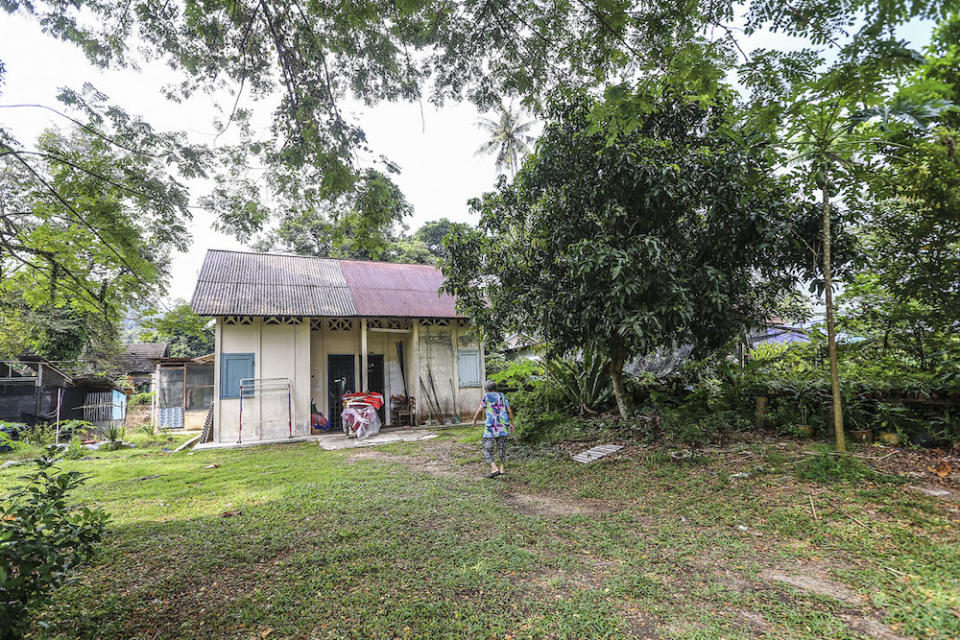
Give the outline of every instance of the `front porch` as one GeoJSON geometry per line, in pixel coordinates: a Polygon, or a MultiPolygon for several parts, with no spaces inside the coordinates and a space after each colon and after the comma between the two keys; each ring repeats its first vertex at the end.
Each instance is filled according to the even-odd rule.
{"type": "Polygon", "coordinates": [[[479,402],[483,367],[482,349],[463,319],[450,318],[346,317],[222,317],[217,319],[217,366],[215,387],[220,393],[215,408],[214,444],[268,443],[311,438],[310,417],[313,410],[329,419],[332,432],[339,433],[342,395],[360,390],[382,393],[386,402],[380,416],[385,427],[451,424],[469,417],[479,402]],[[240,380],[281,381],[268,390],[243,393],[241,416],[240,380]],[[408,415],[399,414],[394,410],[406,405],[409,397],[414,407],[408,415]]]}

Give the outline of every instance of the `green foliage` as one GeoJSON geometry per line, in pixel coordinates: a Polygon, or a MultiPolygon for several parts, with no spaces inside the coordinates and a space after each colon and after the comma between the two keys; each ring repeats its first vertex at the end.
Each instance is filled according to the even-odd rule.
{"type": "Polygon", "coordinates": [[[54,425],[45,423],[41,423],[31,426],[24,426],[20,433],[20,440],[30,445],[38,447],[45,447],[54,443],[56,439],[56,429],[54,425]]]}
{"type": "Polygon", "coordinates": [[[152,405],[156,391],[151,391],[149,392],[145,392],[134,394],[129,398],[128,404],[131,406],[137,406],[152,405]]]}
{"type": "Polygon", "coordinates": [[[625,359],[666,345],[691,344],[703,353],[716,349],[763,317],[791,278],[779,247],[788,205],[762,143],[739,129],[737,105],[726,95],[711,103],[658,86],[639,96],[649,105],[631,131],[614,133],[609,106],[577,91],[554,95],[539,145],[512,183],[501,180],[496,191],[470,203],[481,218],[478,230],[448,235],[451,258],[444,266],[445,286],[488,336],[534,328],[557,353],[595,352],[610,361],[615,393],[625,359]]]}
{"type": "Polygon", "coordinates": [[[858,458],[848,455],[838,455],[827,449],[821,448],[816,455],[808,456],[803,459],[796,465],[795,470],[797,477],[803,480],[825,484],[841,482],[897,482],[902,480],[895,476],[878,473],[858,458]]]}
{"type": "Polygon", "coordinates": [[[215,349],[213,323],[210,318],[197,315],[185,300],[176,300],[170,309],[160,312],[151,309],[146,311],[140,321],[141,330],[138,340],[145,342],[168,342],[168,354],[173,357],[197,357],[213,353],[215,349]]]}
{"type": "Polygon", "coordinates": [[[662,436],[667,442],[692,447],[698,447],[713,443],[723,443],[734,434],[747,430],[751,425],[738,413],[731,410],[704,411],[701,405],[693,402],[678,408],[670,407],[661,407],[658,411],[661,423],[662,436]]]}
{"type": "Polygon", "coordinates": [[[150,440],[155,439],[158,432],[157,424],[151,421],[150,421],[142,424],[138,427],[137,431],[145,436],[150,440]]]}
{"type": "Polygon", "coordinates": [[[107,441],[113,443],[122,441],[125,436],[125,428],[123,425],[111,422],[101,428],[100,433],[107,441]]]}
{"type": "Polygon", "coordinates": [[[613,394],[609,372],[609,362],[601,355],[587,351],[580,360],[572,359],[553,359],[546,362],[545,370],[548,377],[569,404],[572,409],[582,415],[597,414],[609,403],[613,394]]]}
{"type": "Polygon", "coordinates": [[[528,388],[542,380],[544,373],[544,366],[539,360],[525,359],[516,359],[505,363],[499,371],[488,374],[487,378],[497,383],[501,389],[511,390],[528,388]]]}
{"type": "Polygon", "coordinates": [[[44,455],[36,461],[37,468],[25,478],[26,484],[4,497],[0,503],[0,639],[12,640],[20,639],[31,624],[31,615],[50,598],[54,590],[72,581],[77,570],[94,556],[108,519],[107,513],[99,509],[76,508],[68,503],[69,494],[86,480],[85,476],[75,471],[63,472],[55,467],[58,453],[56,447],[49,447],[44,455]]]}
{"type": "Polygon", "coordinates": [[[64,131],[49,131],[40,136],[34,152],[0,139],[0,198],[5,213],[14,215],[0,231],[6,249],[0,257],[4,275],[0,283],[0,327],[12,344],[0,344],[10,356],[29,350],[54,359],[71,359],[92,343],[102,350],[116,340],[117,325],[126,306],[144,301],[159,292],[170,250],[186,248],[187,231],[177,216],[188,217],[186,188],[165,174],[166,165],[148,154],[149,146],[141,153],[106,144],[101,136],[78,127],[64,131]]]}
{"type": "Polygon", "coordinates": [[[527,410],[517,417],[516,429],[514,434],[519,440],[532,443],[551,443],[568,439],[582,437],[590,424],[586,421],[572,417],[564,412],[545,410],[527,410]]]}

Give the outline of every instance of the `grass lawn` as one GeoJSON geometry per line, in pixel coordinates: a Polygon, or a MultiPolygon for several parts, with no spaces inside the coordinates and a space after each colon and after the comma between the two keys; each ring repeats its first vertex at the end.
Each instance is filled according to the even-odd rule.
{"type": "MultiPolygon", "coordinates": [[[[516,449],[507,477],[484,480],[476,429],[447,431],[435,440],[371,449],[328,452],[310,444],[162,455],[156,447],[98,454],[97,459],[62,463],[92,476],[76,498],[106,508],[113,516],[102,557],[41,614],[36,637],[77,638],[625,638],[960,638],[960,515],[954,502],[922,495],[877,478],[823,485],[799,479],[797,471],[805,457],[795,443],[768,441],[733,446],[736,451],[677,461],[664,452],[629,446],[619,454],[584,467],[556,448],[516,449]]],[[[23,467],[0,470],[0,490],[13,486],[23,467]]]]}

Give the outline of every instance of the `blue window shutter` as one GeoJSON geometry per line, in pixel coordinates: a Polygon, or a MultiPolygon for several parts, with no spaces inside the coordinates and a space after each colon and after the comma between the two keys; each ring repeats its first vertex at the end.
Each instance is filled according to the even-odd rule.
{"type": "Polygon", "coordinates": [[[460,350],[458,353],[458,363],[459,387],[480,387],[482,379],[481,362],[480,354],[479,350],[460,350]]]}
{"type": "Polygon", "coordinates": [[[240,379],[251,378],[255,377],[254,368],[254,353],[235,353],[231,354],[221,354],[220,399],[240,398],[240,379]]]}

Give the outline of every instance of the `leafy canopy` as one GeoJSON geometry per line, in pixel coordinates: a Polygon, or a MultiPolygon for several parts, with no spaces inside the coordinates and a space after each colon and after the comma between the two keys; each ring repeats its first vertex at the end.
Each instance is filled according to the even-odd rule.
{"type": "Polygon", "coordinates": [[[790,206],[781,181],[772,176],[771,158],[763,139],[752,139],[738,128],[736,104],[728,94],[713,102],[690,98],[663,84],[656,90],[635,97],[648,108],[630,131],[614,126],[611,106],[576,90],[558,94],[551,103],[543,136],[512,184],[501,179],[497,190],[470,203],[481,218],[478,230],[457,232],[448,237],[447,289],[458,296],[462,308],[473,316],[490,336],[512,331],[536,331],[558,354],[583,350],[601,353],[614,362],[667,345],[691,343],[701,350],[716,348],[759,320],[793,281],[791,261],[784,258],[781,239],[787,235],[790,206]]]}

